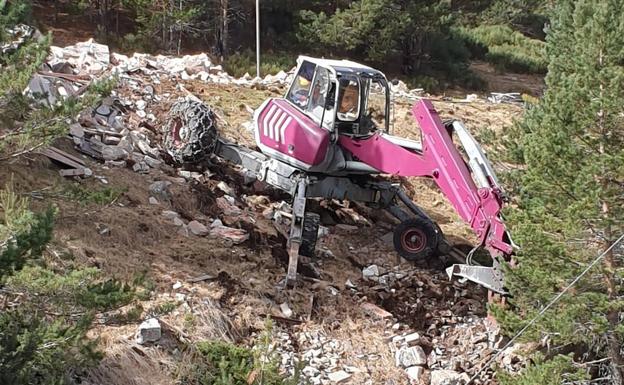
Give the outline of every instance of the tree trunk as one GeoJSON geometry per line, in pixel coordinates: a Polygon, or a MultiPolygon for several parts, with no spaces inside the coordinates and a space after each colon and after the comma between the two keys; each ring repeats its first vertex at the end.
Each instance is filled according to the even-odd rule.
{"type": "Polygon", "coordinates": [[[227,57],[228,53],[229,28],[229,0],[220,0],[221,12],[220,40],[221,56],[222,60],[227,57]]]}

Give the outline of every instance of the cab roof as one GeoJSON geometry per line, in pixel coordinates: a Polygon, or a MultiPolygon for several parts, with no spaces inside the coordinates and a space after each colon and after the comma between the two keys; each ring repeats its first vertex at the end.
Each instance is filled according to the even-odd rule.
{"type": "Polygon", "coordinates": [[[330,67],[335,70],[337,74],[365,74],[377,77],[378,76],[385,77],[385,75],[380,71],[368,66],[348,60],[341,60],[318,58],[300,55],[298,59],[298,65],[304,60],[315,64],[322,67],[328,68],[330,67]]]}

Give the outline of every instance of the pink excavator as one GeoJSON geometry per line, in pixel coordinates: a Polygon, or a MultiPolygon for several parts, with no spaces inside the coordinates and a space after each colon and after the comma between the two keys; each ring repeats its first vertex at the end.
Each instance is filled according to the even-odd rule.
{"type": "Polygon", "coordinates": [[[164,147],[177,162],[196,162],[213,155],[241,166],[248,175],[289,193],[293,196],[290,236],[288,242],[289,263],[285,283],[291,287],[296,280],[299,255],[313,256],[320,219],[319,214],[306,211],[306,201],[310,198],[344,199],[386,210],[400,221],[394,230],[393,243],[399,255],[410,261],[431,259],[451,252],[452,248],[437,224],[409,198],[398,183],[392,183],[385,175],[432,178],[463,220],[474,230],[479,242],[473,249],[483,248],[489,252],[489,262],[477,264],[470,252],[462,262],[446,268],[449,277],[456,276],[479,284],[496,293],[505,294],[502,265],[510,262],[514,246],[501,216],[505,196],[492,167],[480,146],[459,121],[443,122],[429,101],[422,99],[414,104],[412,113],[421,130],[421,141],[393,136],[391,130],[391,86],[382,72],[351,61],[322,59],[300,56],[294,77],[284,98],[269,98],[254,112],[253,129],[258,151],[229,142],[217,135],[214,112],[199,101],[186,101],[173,106],[164,147]],[[462,150],[457,149],[453,141],[454,135],[462,150]]]}

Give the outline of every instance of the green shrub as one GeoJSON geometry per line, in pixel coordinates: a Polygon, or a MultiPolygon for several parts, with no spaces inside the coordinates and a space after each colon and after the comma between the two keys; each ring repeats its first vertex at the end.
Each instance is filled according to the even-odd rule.
{"type": "Polygon", "coordinates": [[[76,183],[65,186],[62,195],[71,200],[76,201],[83,205],[91,204],[106,205],[116,201],[126,190],[124,189],[108,187],[96,189],[76,183]]]}
{"type": "MultiPolygon", "coordinates": [[[[224,60],[223,65],[225,70],[231,75],[236,77],[240,77],[247,73],[254,77],[256,73],[256,57],[254,52],[248,50],[243,52],[231,55],[224,60]]],[[[289,55],[267,54],[261,54],[261,63],[260,70],[261,76],[265,76],[268,74],[275,74],[282,70],[284,71],[288,71],[295,66],[295,56],[289,55]]]]}
{"type": "Polygon", "coordinates": [[[545,73],[547,70],[547,64],[545,54],[545,43],[539,40],[529,38],[505,25],[484,25],[474,28],[468,28],[462,27],[455,30],[458,34],[464,38],[474,57],[484,59],[493,64],[498,70],[505,71],[512,71],[524,73],[545,73]]]}

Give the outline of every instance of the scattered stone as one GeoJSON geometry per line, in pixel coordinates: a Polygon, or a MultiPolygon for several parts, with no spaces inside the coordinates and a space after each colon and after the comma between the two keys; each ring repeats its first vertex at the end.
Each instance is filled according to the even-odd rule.
{"type": "Polygon", "coordinates": [[[218,183],[216,187],[222,191],[226,194],[231,196],[235,196],[236,195],[234,190],[228,185],[224,182],[222,181],[218,183]]]}
{"type": "MultiPolygon", "coordinates": [[[[157,181],[149,185],[149,189],[151,196],[155,197],[165,202],[170,201],[171,195],[169,189],[170,184],[171,186],[171,181],[157,181]]],[[[176,214],[177,217],[177,213],[176,214]]]]}
{"type": "Polygon", "coordinates": [[[179,217],[179,215],[177,212],[169,210],[164,210],[162,213],[162,214],[165,218],[169,220],[173,220],[175,218],[179,217]]]}
{"type": "Polygon", "coordinates": [[[378,281],[379,279],[380,271],[378,266],[376,265],[370,265],[362,270],[362,274],[364,279],[366,280],[373,281],[378,281]]]}
{"type": "Polygon", "coordinates": [[[173,217],[173,221],[174,225],[179,226],[183,226],[185,225],[183,221],[178,217],[175,217],[174,219],[173,217]]]}
{"type": "Polygon", "coordinates": [[[343,370],[339,371],[330,373],[328,375],[329,380],[334,383],[342,383],[347,381],[351,376],[352,375],[343,370]]]}
{"type": "Polygon", "coordinates": [[[109,135],[104,135],[102,141],[104,144],[111,145],[116,145],[120,142],[121,138],[117,136],[109,135]]]}
{"type": "Polygon", "coordinates": [[[127,159],[129,155],[127,151],[122,148],[115,146],[105,145],[102,149],[101,153],[104,160],[107,161],[118,161],[127,159]]]}
{"type": "Polygon", "coordinates": [[[173,290],[175,290],[179,289],[183,286],[181,282],[179,281],[176,282],[176,283],[172,285],[173,290]]]}
{"type": "Polygon", "coordinates": [[[411,383],[418,384],[420,381],[423,375],[425,370],[423,367],[419,366],[414,366],[410,367],[405,370],[407,375],[410,380],[411,383]]]}
{"type": "Polygon", "coordinates": [[[420,346],[414,346],[412,347],[404,347],[398,350],[395,355],[396,366],[406,368],[413,366],[427,365],[427,357],[423,350],[420,346]]]}
{"type": "Polygon", "coordinates": [[[159,204],[158,200],[154,197],[151,197],[150,195],[149,199],[149,203],[153,205],[157,205],[159,204]]]}
{"type": "Polygon", "coordinates": [[[195,220],[192,221],[188,223],[188,227],[191,233],[197,236],[204,236],[210,233],[210,230],[203,224],[195,220]]]}
{"type": "Polygon", "coordinates": [[[431,373],[431,385],[464,385],[470,380],[469,376],[465,373],[459,373],[455,371],[451,370],[433,370],[431,373]]]}
{"type": "Polygon", "coordinates": [[[133,166],[133,170],[138,173],[148,173],[149,171],[149,167],[145,162],[141,161],[142,162],[135,163],[133,166]]]}
{"type": "Polygon", "coordinates": [[[368,314],[374,317],[382,319],[388,318],[392,318],[393,316],[392,314],[381,308],[373,304],[365,302],[361,304],[362,309],[368,314]]]}
{"type": "Polygon", "coordinates": [[[280,310],[285,317],[288,318],[292,317],[293,313],[288,304],[284,302],[285,303],[280,304],[280,310]]]}
{"type": "Polygon", "coordinates": [[[148,342],[154,342],[158,341],[161,337],[161,327],[157,318],[151,318],[141,323],[139,327],[136,338],[136,342],[140,344],[144,344],[148,342]]]}
{"type": "Polygon", "coordinates": [[[145,154],[144,161],[149,167],[154,168],[158,168],[162,165],[162,161],[159,160],[151,157],[145,154]]]}
{"type": "Polygon", "coordinates": [[[105,161],[105,165],[111,167],[116,167],[125,168],[127,165],[126,161],[113,161],[107,160],[109,161],[105,161]]]}
{"type": "Polygon", "coordinates": [[[224,238],[230,241],[234,244],[239,244],[244,242],[249,239],[249,234],[245,230],[233,228],[221,225],[222,226],[211,226],[210,234],[219,237],[224,238]]]}
{"type": "Polygon", "coordinates": [[[418,344],[420,340],[420,336],[419,333],[415,333],[417,332],[406,335],[404,338],[405,343],[409,346],[412,346],[418,344]]]}

